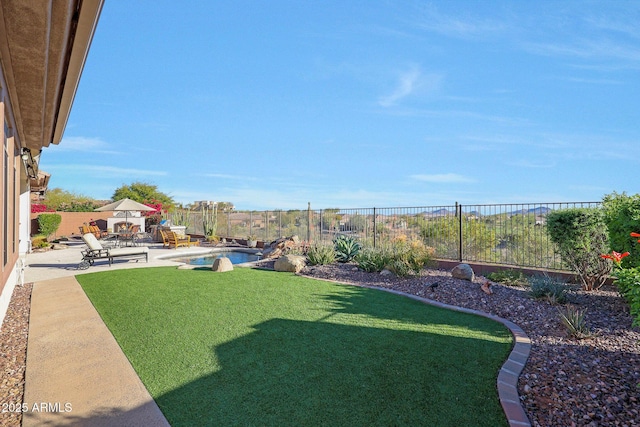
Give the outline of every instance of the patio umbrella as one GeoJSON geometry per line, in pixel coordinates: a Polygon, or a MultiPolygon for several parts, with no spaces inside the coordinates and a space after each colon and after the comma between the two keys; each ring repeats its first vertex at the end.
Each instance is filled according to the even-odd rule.
{"type": "Polygon", "coordinates": [[[155,211],[155,209],[130,199],[125,198],[98,208],[94,211],[125,211],[125,223],[128,223],[128,211],[155,211]]]}

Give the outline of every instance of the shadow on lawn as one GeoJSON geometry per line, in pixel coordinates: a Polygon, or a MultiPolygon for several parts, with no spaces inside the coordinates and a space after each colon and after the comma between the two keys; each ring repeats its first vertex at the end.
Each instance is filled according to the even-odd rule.
{"type": "MultiPolygon", "coordinates": [[[[414,330],[348,325],[333,322],[272,319],[255,325],[252,333],[213,348],[220,370],[158,397],[156,401],[172,426],[189,425],[259,425],[263,426],[304,425],[412,425],[461,425],[492,426],[507,425],[498,401],[495,387],[496,375],[509,350],[504,342],[460,337],[414,330]]],[[[407,323],[438,323],[446,321],[449,325],[468,326],[469,317],[440,310],[420,310],[434,315],[406,313],[399,316],[387,307],[389,295],[368,289],[349,291],[326,297],[335,304],[332,311],[365,314],[378,318],[390,318],[407,323]]],[[[497,327],[497,336],[503,336],[503,330],[497,327]]]]}

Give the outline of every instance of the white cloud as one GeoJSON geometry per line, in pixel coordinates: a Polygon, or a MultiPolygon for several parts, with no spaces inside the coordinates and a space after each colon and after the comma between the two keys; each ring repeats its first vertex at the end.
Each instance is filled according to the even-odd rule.
{"type": "Polygon", "coordinates": [[[462,175],[451,173],[447,173],[445,174],[415,174],[410,176],[411,179],[424,182],[439,183],[472,183],[476,180],[462,175]]]}
{"type": "Polygon", "coordinates": [[[424,75],[418,66],[413,66],[408,70],[400,73],[396,86],[390,94],[379,98],[378,104],[384,107],[390,107],[397,104],[399,101],[412,95],[419,91],[432,91],[438,88],[442,79],[441,75],[432,74],[424,75]]]}
{"type": "Polygon", "coordinates": [[[196,174],[197,176],[201,176],[211,178],[217,178],[230,180],[253,181],[257,180],[259,178],[242,175],[221,174],[217,173],[206,173],[204,174],[196,174]]]}
{"type": "Polygon", "coordinates": [[[508,26],[503,22],[492,19],[481,18],[467,14],[463,15],[458,13],[454,16],[445,15],[439,11],[432,5],[425,6],[420,20],[417,24],[420,29],[437,33],[449,37],[477,40],[484,37],[499,34],[508,29],[508,26]]]}
{"type": "Polygon", "coordinates": [[[122,154],[109,148],[109,145],[99,138],[81,137],[65,137],[55,149],[58,151],[69,151],[90,152],[104,154],[122,154]]]}
{"type": "Polygon", "coordinates": [[[114,178],[130,177],[153,176],[164,176],[168,174],[165,171],[115,167],[111,166],[93,165],[77,165],[67,164],[57,165],[48,165],[47,169],[53,172],[63,173],[70,173],[79,172],[86,176],[106,178],[116,177],[114,178]]]}

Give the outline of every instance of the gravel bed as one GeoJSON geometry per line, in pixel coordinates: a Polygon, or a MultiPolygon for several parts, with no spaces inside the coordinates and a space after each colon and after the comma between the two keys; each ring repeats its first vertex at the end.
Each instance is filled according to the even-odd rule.
{"type": "MultiPolygon", "coordinates": [[[[532,341],[532,351],[518,383],[523,406],[533,426],[640,426],[640,328],[633,328],[628,306],[614,287],[606,287],[598,291],[584,292],[577,286],[571,286],[569,293],[569,303],[587,309],[586,321],[593,334],[591,338],[579,340],[568,336],[558,317],[558,307],[529,297],[527,289],[492,283],[492,295],[481,292],[480,284],[484,278],[478,277],[472,282],[453,278],[448,271],[425,269],[419,277],[401,278],[360,271],[354,264],[336,264],[329,266],[308,266],[300,274],[317,278],[397,290],[441,302],[491,313],[514,322],[524,329],[532,341]]],[[[16,287],[0,335],[0,367],[3,376],[0,397],[0,404],[21,403],[23,395],[31,284],[16,287]]],[[[0,413],[0,426],[21,426],[21,413],[0,413]]],[[[273,262],[263,262],[258,265],[265,268],[273,268],[273,262]]]]}
{"type": "Polygon", "coordinates": [[[7,312],[0,331],[0,370],[2,377],[0,391],[0,427],[21,426],[22,414],[17,408],[23,403],[24,383],[26,364],[26,355],[29,314],[32,283],[21,285],[16,285],[7,312]]]}

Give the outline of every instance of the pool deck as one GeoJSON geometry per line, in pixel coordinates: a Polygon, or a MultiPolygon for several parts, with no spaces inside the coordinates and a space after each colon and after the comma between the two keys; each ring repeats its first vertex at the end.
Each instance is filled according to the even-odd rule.
{"type": "MultiPolygon", "coordinates": [[[[181,265],[165,257],[196,255],[212,251],[210,247],[167,249],[160,244],[149,245],[149,263],[116,259],[110,268],[107,260],[100,260],[87,270],[77,270],[84,244],[76,243],[65,249],[29,254],[27,258],[28,267],[25,272],[25,283],[33,282],[27,352],[27,361],[24,402],[28,409],[23,414],[22,425],[26,427],[47,425],[66,426],[170,426],[137,375],[126,357],[76,280],[74,275],[120,269],[181,265]]],[[[502,323],[510,329],[514,337],[514,347],[498,376],[497,385],[500,401],[511,426],[531,426],[520,403],[517,390],[518,376],[525,364],[531,347],[529,339],[521,328],[511,322],[484,313],[444,305],[410,295],[401,294],[427,303],[486,316],[502,323]]]]}

